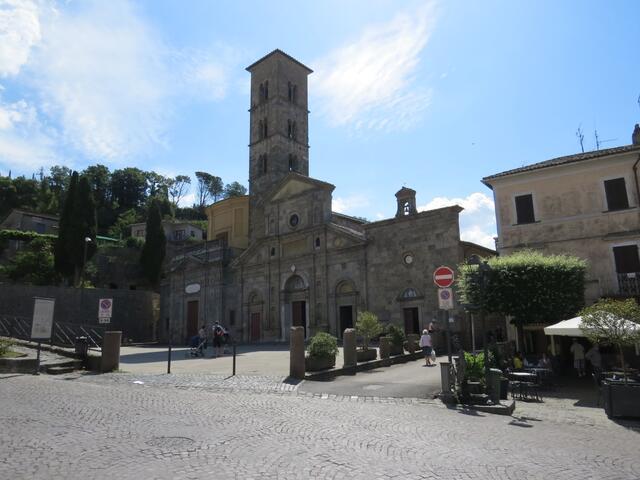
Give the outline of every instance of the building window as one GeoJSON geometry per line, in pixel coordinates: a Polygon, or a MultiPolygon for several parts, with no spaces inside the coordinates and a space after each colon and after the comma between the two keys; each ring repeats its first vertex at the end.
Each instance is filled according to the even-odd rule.
{"type": "Polygon", "coordinates": [[[270,251],[270,255],[273,257],[276,255],[276,251],[275,247],[271,247],[270,251]]]}
{"type": "Polygon", "coordinates": [[[260,102],[264,101],[264,85],[262,82],[259,87],[259,96],[260,102]]]}
{"type": "Polygon", "coordinates": [[[260,119],[258,127],[259,131],[259,138],[262,139],[264,138],[264,127],[262,119],[261,121],[260,119]]]}
{"type": "Polygon", "coordinates": [[[408,289],[404,290],[401,296],[401,298],[408,299],[412,298],[416,298],[418,295],[417,296],[417,291],[413,288],[406,288],[408,289]]]}
{"type": "Polygon", "coordinates": [[[260,156],[260,169],[263,174],[266,174],[267,172],[267,154],[264,154],[260,156]]]}
{"type": "Polygon", "coordinates": [[[269,96],[269,84],[268,80],[264,82],[264,99],[265,101],[268,100],[269,96]]]}
{"type": "Polygon", "coordinates": [[[315,242],[315,248],[320,248],[320,238],[318,237],[316,237],[315,242]]]}
{"type": "Polygon", "coordinates": [[[291,154],[289,154],[289,171],[297,171],[297,158],[295,155],[291,154]]]}
{"type": "Polygon", "coordinates": [[[288,100],[291,102],[293,98],[293,86],[290,81],[289,83],[288,81],[288,100]]]}
{"type": "Polygon", "coordinates": [[[181,229],[182,230],[176,230],[174,233],[174,239],[177,240],[181,240],[185,238],[185,230],[181,229]]]}
{"type": "Polygon", "coordinates": [[[262,134],[262,138],[266,138],[268,135],[267,118],[263,119],[262,126],[263,131],[262,134]]]}
{"type": "Polygon", "coordinates": [[[517,221],[515,222],[518,224],[534,223],[535,221],[532,193],[515,197],[515,201],[517,221]]]}
{"type": "Polygon", "coordinates": [[[640,258],[638,252],[638,245],[629,245],[625,246],[613,247],[616,271],[619,274],[640,272],[640,258]]]}
{"type": "Polygon", "coordinates": [[[190,233],[191,235],[191,237],[196,237],[196,235],[195,231],[192,230],[190,233]]]}
{"type": "Polygon", "coordinates": [[[297,102],[297,85],[293,85],[292,102],[292,103],[296,104],[297,102]]]}
{"type": "Polygon", "coordinates": [[[605,180],[604,183],[607,203],[607,207],[609,211],[625,209],[629,208],[629,204],[627,194],[625,182],[625,178],[615,178],[617,179],[605,180]]]}
{"type": "Polygon", "coordinates": [[[299,218],[297,214],[292,214],[289,220],[289,223],[291,227],[295,227],[297,226],[299,222],[299,218]]]}
{"type": "Polygon", "coordinates": [[[235,310],[229,310],[229,325],[231,326],[235,325],[235,310]]]}

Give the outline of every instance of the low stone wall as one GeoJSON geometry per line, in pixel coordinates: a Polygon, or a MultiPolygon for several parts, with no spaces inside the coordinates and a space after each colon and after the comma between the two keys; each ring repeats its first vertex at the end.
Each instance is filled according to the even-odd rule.
{"type": "Polygon", "coordinates": [[[37,359],[31,358],[0,358],[0,373],[34,373],[36,369],[37,363],[37,359]]]}
{"type": "Polygon", "coordinates": [[[83,324],[98,324],[98,303],[101,298],[113,298],[113,315],[110,323],[104,325],[109,330],[118,330],[123,332],[123,339],[130,339],[137,342],[154,341],[159,317],[159,311],[160,299],[159,294],[149,291],[106,289],[84,289],[48,286],[14,285],[0,285],[0,315],[20,316],[30,318],[33,314],[34,297],[56,298],[54,321],[59,322],[83,324]]]}

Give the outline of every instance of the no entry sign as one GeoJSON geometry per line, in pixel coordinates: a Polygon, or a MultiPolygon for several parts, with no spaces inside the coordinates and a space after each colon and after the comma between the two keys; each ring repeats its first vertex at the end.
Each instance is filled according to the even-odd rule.
{"type": "Polygon", "coordinates": [[[444,266],[440,266],[434,271],[433,276],[434,282],[438,287],[443,288],[447,288],[451,286],[454,282],[454,271],[450,267],[444,266]]]}

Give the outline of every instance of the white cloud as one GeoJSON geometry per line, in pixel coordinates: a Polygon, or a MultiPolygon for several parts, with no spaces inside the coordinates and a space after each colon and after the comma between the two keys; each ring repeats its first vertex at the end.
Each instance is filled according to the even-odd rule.
{"type": "Polygon", "coordinates": [[[434,4],[429,2],[416,11],[400,13],[387,23],[369,27],[354,41],[331,52],[323,58],[315,62],[317,72],[309,79],[313,83],[312,91],[320,97],[320,113],[326,116],[334,126],[351,125],[355,130],[366,129],[389,131],[410,128],[420,117],[421,113],[430,103],[431,89],[417,85],[415,74],[420,55],[428,40],[434,26],[434,4]]]}
{"type": "Polygon", "coordinates": [[[345,197],[339,197],[333,198],[332,203],[332,210],[338,213],[349,214],[353,214],[353,211],[361,208],[369,206],[370,203],[368,198],[365,196],[360,194],[356,194],[345,197]]]}
{"type": "Polygon", "coordinates": [[[28,60],[32,46],[40,40],[41,33],[38,17],[38,6],[33,2],[26,0],[0,0],[0,78],[10,75],[16,75],[28,60]]]}
{"type": "Polygon", "coordinates": [[[52,136],[39,121],[35,107],[23,100],[13,103],[5,103],[0,96],[0,164],[6,165],[8,169],[12,167],[20,169],[33,169],[54,164],[56,160],[52,136]]]}
{"type": "Polygon", "coordinates": [[[181,199],[178,206],[184,208],[190,207],[194,204],[196,203],[196,194],[192,193],[186,195],[182,198],[181,199]]]}
{"type": "Polygon", "coordinates": [[[419,211],[431,210],[453,205],[458,205],[464,208],[460,215],[460,231],[461,239],[482,245],[489,248],[495,248],[495,243],[493,238],[496,236],[495,209],[494,203],[491,197],[479,192],[475,192],[464,198],[457,198],[437,197],[433,199],[425,205],[417,207],[419,211]]]}
{"type": "MultiPolygon", "coordinates": [[[[51,147],[70,147],[88,158],[111,161],[131,161],[132,157],[146,156],[166,144],[171,119],[176,107],[189,100],[219,100],[226,95],[230,81],[228,72],[235,57],[231,50],[217,44],[205,51],[181,51],[170,48],[139,14],[134,4],[126,0],[91,0],[72,5],[45,0],[36,1],[0,0],[0,76],[15,76],[39,101],[36,114],[40,117],[39,123],[57,131],[42,132],[49,137],[51,147]]],[[[16,138],[4,136],[4,152],[11,153],[8,142],[16,138]]],[[[0,114],[0,125],[7,125],[8,119],[0,114]]]]}

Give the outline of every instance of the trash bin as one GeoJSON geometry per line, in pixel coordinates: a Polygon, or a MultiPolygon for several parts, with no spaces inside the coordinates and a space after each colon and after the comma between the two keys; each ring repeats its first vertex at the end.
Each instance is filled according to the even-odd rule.
{"type": "Polygon", "coordinates": [[[492,367],[489,371],[489,393],[492,403],[498,404],[500,399],[500,391],[501,387],[500,380],[502,376],[502,371],[492,367]]]}
{"type": "Polygon", "coordinates": [[[76,354],[83,358],[86,358],[88,354],[88,340],[86,336],[79,336],[75,338],[74,345],[76,354]]]}

